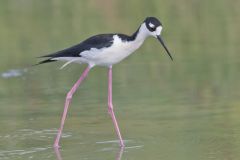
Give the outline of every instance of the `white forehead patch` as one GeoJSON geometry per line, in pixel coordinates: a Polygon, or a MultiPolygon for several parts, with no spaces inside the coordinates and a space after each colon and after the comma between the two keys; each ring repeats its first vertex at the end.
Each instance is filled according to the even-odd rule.
{"type": "Polygon", "coordinates": [[[156,33],[158,35],[160,35],[162,30],[162,27],[160,25],[158,28],[157,26],[156,33]]]}
{"type": "Polygon", "coordinates": [[[149,22],[149,26],[152,28],[156,27],[155,26],[154,24],[150,23],[149,22]]]}

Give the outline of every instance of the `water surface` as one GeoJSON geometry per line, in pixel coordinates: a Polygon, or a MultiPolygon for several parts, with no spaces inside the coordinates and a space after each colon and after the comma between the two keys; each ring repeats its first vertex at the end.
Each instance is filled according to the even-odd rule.
{"type": "Polygon", "coordinates": [[[240,66],[239,59],[239,32],[240,24],[238,18],[240,14],[238,1],[211,0],[193,1],[186,0],[174,1],[159,0],[145,1],[81,1],[71,0],[67,1],[45,0],[40,1],[22,0],[2,0],[0,4],[0,97],[0,159],[6,160],[31,159],[37,160],[48,159],[72,160],[76,159],[97,160],[127,159],[132,160],[160,159],[171,160],[176,159],[181,160],[235,160],[239,159],[240,139],[240,129],[239,70],[240,66]],[[107,112],[107,68],[95,67],[74,96],[65,126],[60,150],[55,152],[52,146],[59,125],[66,93],[78,78],[86,65],[73,64],[59,71],[61,63],[55,63],[34,67],[29,67],[37,61],[36,57],[59,50],[77,43],[91,35],[99,33],[118,32],[132,34],[147,15],[153,15],[160,18],[164,26],[163,37],[174,58],[173,63],[156,40],[149,38],[143,46],[137,52],[121,63],[113,67],[113,99],[115,111],[126,146],[124,150],[119,149],[117,140],[111,120],[107,112]]]}

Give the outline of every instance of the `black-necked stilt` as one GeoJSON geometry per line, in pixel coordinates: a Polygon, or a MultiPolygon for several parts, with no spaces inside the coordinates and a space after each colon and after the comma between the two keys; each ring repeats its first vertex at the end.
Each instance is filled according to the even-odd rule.
{"type": "Polygon", "coordinates": [[[124,147],[124,144],[113,109],[112,98],[112,66],[122,60],[128,56],[141,46],[146,38],[150,36],[157,38],[164,48],[172,60],[173,59],[170,53],[164,43],[160,35],[162,30],[162,24],[157,18],[153,17],[147,17],[134,34],[130,36],[122,34],[102,34],[91,37],[81,43],[66,49],[59,51],[55,53],[43,56],[41,57],[47,57],[49,58],[37,64],[41,64],[56,61],[63,61],[67,62],[60,68],[62,68],[71,63],[87,63],[88,66],[69,92],[68,92],[66,97],[64,111],[62,116],[61,123],[57,136],[55,140],[54,147],[59,147],[59,142],[62,132],[68,109],[72,96],[81,83],[85,78],[92,67],[99,65],[100,66],[105,66],[109,68],[108,77],[108,111],[111,116],[112,120],[120,142],[120,146],[124,147]]]}

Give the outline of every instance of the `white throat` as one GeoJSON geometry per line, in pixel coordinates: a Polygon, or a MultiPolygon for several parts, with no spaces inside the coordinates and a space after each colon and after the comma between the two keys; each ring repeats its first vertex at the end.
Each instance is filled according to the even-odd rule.
{"type": "Polygon", "coordinates": [[[135,41],[143,43],[145,39],[149,36],[149,32],[144,22],[143,25],[142,23],[137,34],[135,41]]]}

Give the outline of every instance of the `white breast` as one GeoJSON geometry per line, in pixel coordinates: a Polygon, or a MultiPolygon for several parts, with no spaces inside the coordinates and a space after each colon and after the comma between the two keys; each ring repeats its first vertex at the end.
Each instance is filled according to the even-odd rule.
{"type": "Polygon", "coordinates": [[[114,35],[113,38],[114,39],[113,42],[112,46],[111,46],[107,48],[103,48],[99,49],[93,48],[88,51],[85,51],[81,53],[82,58],[87,61],[93,64],[98,65],[109,66],[115,64],[119,62],[128,56],[141,46],[141,43],[142,45],[143,41],[133,41],[127,42],[129,41],[123,41],[116,35],[114,35]]]}

